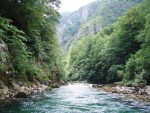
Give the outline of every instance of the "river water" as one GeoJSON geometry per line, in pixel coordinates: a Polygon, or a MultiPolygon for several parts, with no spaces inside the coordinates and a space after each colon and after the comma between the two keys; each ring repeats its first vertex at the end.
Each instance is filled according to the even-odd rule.
{"type": "Polygon", "coordinates": [[[122,96],[115,94],[107,93],[102,91],[98,91],[98,90],[93,88],[89,85],[79,84],[75,84],[73,85],[63,86],[59,88],[54,89],[51,91],[38,94],[32,96],[26,99],[13,100],[12,102],[3,104],[0,104],[0,113],[150,113],[150,105],[141,103],[136,101],[129,101],[125,100],[122,96]]]}

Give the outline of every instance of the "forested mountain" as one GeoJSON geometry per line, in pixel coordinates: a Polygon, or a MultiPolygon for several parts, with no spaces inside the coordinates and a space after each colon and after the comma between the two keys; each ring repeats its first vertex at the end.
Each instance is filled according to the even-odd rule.
{"type": "MultiPolygon", "coordinates": [[[[62,17],[58,26],[59,35],[62,41],[62,47],[65,49],[67,45],[71,44],[66,61],[66,65],[68,76],[71,80],[86,80],[93,83],[112,83],[118,81],[122,81],[125,83],[140,84],[138,83],[150,84],[150,41],[150,7],[149,9],[150,0],[146,0],[143,4],[143,0],[99,0],[79,9],[78,11],[71,13],[66,12],[62,14],[62,17]]],[[[54,82],[59,82],[61,78],[63,78],[64,72],[62,64],[61,52],[57,38],[56,31],[56,26],[60,17],[59,13],[55,9],[59,7],[60,1],[58,0],[18,0],[1,0],[0,3],[0,84],[4,84],[8,86],[13,86],[13,81],[29,81],[31,82],[38,81],[42,83],[47,84],[54,82]]]]}
{"type": "Polygon", "coordinates": [[[94,2],[86,6],[85,6],[74,12],[73,13],[67,12],[61,14],[62,16],[60,20],[60,24],[58,26],[58,34],[62,44],[62,48],[66,51],[69,47],[71,45],[72,41],[82,37],[86,35],[93,34],[91,35],[96,34],[100,31],[106,26],[117,21],[119,17],[123,15],[129,8],[141,2],[143,0],[98,0],[94,2]]]}
{"type": "MultiPolygon", "coordinates": [[[[124,16],[123,16],[114,23],[112,24],[108,23],[102,30],[95,35],[87,35],[83,37],[71,46],[67,60],[67,64],[68,76],[73,80],[86,80],[92,83],[112,83],[116,82],[121,81],[126,84],[131,84],[136,85],[141,84],[150,84],[150,28],[150,0],[147,0],[133,7],[126,12],[124,16]]],[[[129,0],[125,2],[129,3],[129,0]]],[[[111,1],[117,1],[113,0],[111,1]]]]}
{"type": "Polygon", "coordinates": [[[56,25],[59,19],[59,13],[54,9],[59,6],[60,2],[59,0],[0,0],[0,85],[2,81],[7,85],[12,85],[12,81],[16,80],[31,81],[31,82],[38,81],[46,84],[50,81],[59,81],[62,77],[62,71],[60,55],[60,50],[58,41],[56,37],[56,25]]]}

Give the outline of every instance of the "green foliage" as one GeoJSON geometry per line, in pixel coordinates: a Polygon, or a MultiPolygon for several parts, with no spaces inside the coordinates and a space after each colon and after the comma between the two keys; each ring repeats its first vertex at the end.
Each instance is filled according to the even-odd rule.
{"type": "Polygon", "coordinates": [[[8,56],[6,57],[4,59],[1,52],[0,57],[0,63],[1,67],[0,69],[0,73],[6,74],[6,72],[10,72],[11,77],[15,79],[25,79],[31,81],[39,80],[41,82],[47,82],[50,80],[54,80],[58,81],[62,78],[63,74],[63,72],[62,74],[63,69],[61,65],[60,53],[58,40],[56,38],[56,27],[55,27],[57,23],[59,18],[59,13],[53,8],[59,7],[60,1],[58,0],[24,0],[12,0],[1,0],[0,3],[0,39],[4,43],[6,47],[5,48],[6,50],[4,51],[0,49],[4,54],[3,55],[8,56]]]}
{"type": "Polygon", "coordinates": [[[150,70],[149,72],[150,64],[150,57],[149,50],[150,52],[150,47],[148,47],[140,50],[134,55],[129,59],[126,65],[125,75],[126,75],[124,79],[125,82],[131,81],[136,84],[142,83],[146,84],[150,84],[150,70]]]}
{"type": "Polygon", "coordinates": [[[118,71],[119,73],[119,71],[124,69],[124,66],[122,65],[112,65],[108,71],[107,81],[110,82],[114,82],[122,80],[122,77],[119,77],[118,71]]]}
{"type": "Polygon", "coordinates": [[[137,5],[138,4],[145,0],[98,0],[94,2],[82,8],[81,8],[77,11],[70,13],[71,12],[66,13],[68,12],[62,14],[62,19],[61,17],[60,23],[58,27],[59,28],[58,33],[61,39],[63,49],[67,51],[70,46],[68,46],[68,42],[69,44],[71,40],[76,40],[83,37],[87,35],[91,35],[96,34],[100,31],[105,27],[117,21],[118,21],[119,17],[124,15],[127,10],[133,6],[137,5]]]}
{"type": "Polygon", "coordinates": [[[149,16],[150,12],[149,7],[149,0],[148,0],[143,3],[132,8],[121,18],[114,24],[110,26],[105,27],[100,33],[95,36],[87,36],[81,39],[73,45],[69,52],[69,57],[67,66],[69,70],[68,75],[71,79],[76,80],[86,80],[93,83],[111,83],[121,81],[123,80],[124,83],[137,85],[141,83],[146,84],[150,84],[150,70],[149,72],[150,66],[150,47],[149,43],[150,35],[150,21],[149,16]]]}
{"type": "Polygon", "coordinates": [[[5,57],[5,60],[2,60],[3,64],[3,65],[8,68],[4,68],[6,69],[2,71],[6,72],[4,71],[9,71],[14,69],[16,71],[12,73],[16,73],[20,75],[21,77],[21,75],[25,75],[26,70],[26,66],[28,61],[26,57],[28,56],[28,53],[27,53],[25,44],[22,42],[26,40],[24,36],[22,35],[24,35],[23,31],[18,30],[16,27],[10,24],[10,20],[8,20],[4,18],[0,18],[1,22],[0,21],[1,30],[3,31],[3,35],[1,36],[1,40],[2,40],[7,44],[7,47],[4,47],[0,49],[2,49],[4,54],[6,54],[6,51],[8,55],[7,60],[5,57]],[[10,70],[10,67],[7,65],[12,65],[10,70]],[[9,51],[5,50],[3,50],[8,48],[9,51]]]}
{"type": "Polygon", "coordinates": [[[149,72],[150,64],[150,55],[149,50],[150,52],[149,39],[150,39],[149,35],[150,27],[150,22],[149,24],[150,20],[149,18],[150,12],[148,4],[150,3],[150,1],[148,0],[141,6],[141,9],[145,8],[144,9],[144,10],[140,12],[145,20],[144,25],[145,25],[144,28],[137,37],[137,40],[141,42],[142,43],[141,45],[141,49],[137,51],[135,55],[132,55],[130,59],[127,61],[126,65],[125,76],[124,81],[128,83],[128,81],[132,81],[132,83],[137,84],[141,83],[146,84],[150,84],[150,70],[149,72]]]}

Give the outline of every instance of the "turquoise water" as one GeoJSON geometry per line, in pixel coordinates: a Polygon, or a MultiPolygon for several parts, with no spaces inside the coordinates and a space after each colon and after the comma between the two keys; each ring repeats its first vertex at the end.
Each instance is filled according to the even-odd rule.
{"type": "Polygon", "coordinates": [[[125,100],[120,96],[116,94],[107,93],[102,91],[99,91],[93,88],[88,85],[80,84],[74,84],[76,85],[63,86],[59,88],[55,89],[51,91],[38,94],[32,96],[26,99],[16,100],[11,101],[13,102],[2,104],[1,102],[0,107],[0,113],[150,113],[150,105],[143,104],[136,101],[129,101],[125,100]]]}

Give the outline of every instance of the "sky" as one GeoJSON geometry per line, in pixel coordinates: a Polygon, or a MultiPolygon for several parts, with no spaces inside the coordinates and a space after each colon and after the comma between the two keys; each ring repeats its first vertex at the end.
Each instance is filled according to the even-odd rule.
{"type": "Polygon", "coordinates": [[[86,5],[94,1],[97,1],[95,0],[61,0],[61,5],[59,11],[60,13],[68,11],[66,12],[72,12],[77,10],[81,7],[86,5]]]}

